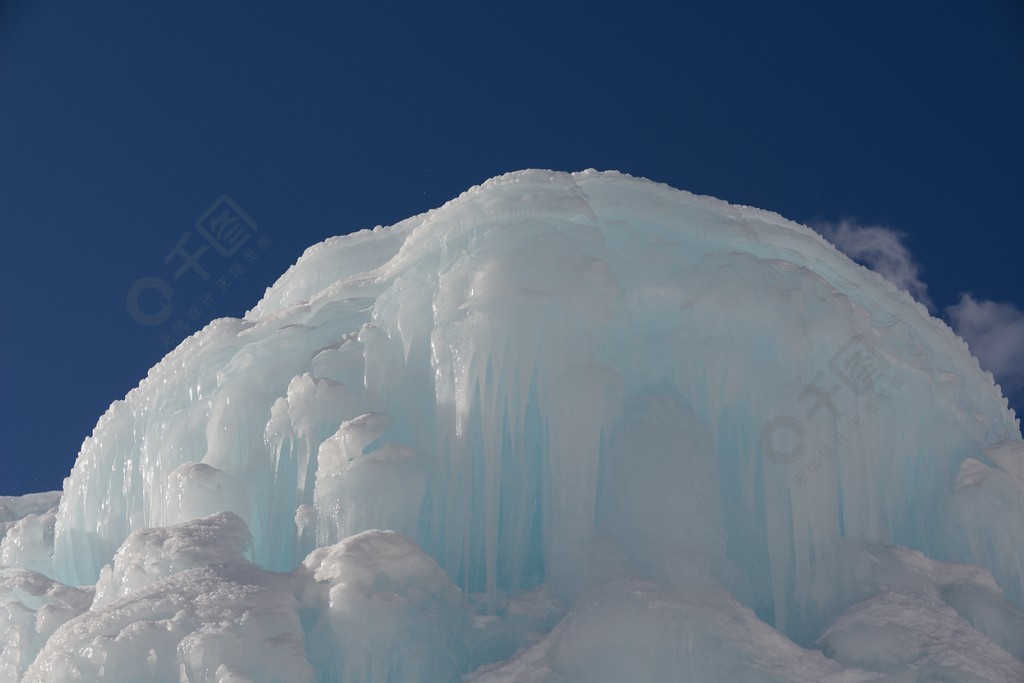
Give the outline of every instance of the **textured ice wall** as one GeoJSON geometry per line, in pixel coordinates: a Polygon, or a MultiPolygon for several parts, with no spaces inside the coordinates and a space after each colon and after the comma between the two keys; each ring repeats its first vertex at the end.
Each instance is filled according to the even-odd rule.
{"type": "MultiPolygon", "coordinates": [[[[330,240],[311,249],[242,321],[221,320],[186,341],[102,419],[72,474],[58,521],[55,568],[60,578],[90,583],[130,530],[166,524],[227,507],[250,523],[261,564],[295,567],[302,555],[275,550],[293,544],[296,507],[315,503],[323,525],[346,535],[369,523],[346,523],[337,489],[352,472],[340,440],[364,438],[357,451],[387,444],[381,476],[431,479],[423,539],[464,582],[496,583],[497,554],[513,553],[504,584],[523,580],[532,525],[540,521],[549,568],[565,563],[592,521],[599,460],[628,401],[663,393],[697,414],[709,432],[728,516],[729,540],[793,582],[810,547],[838,536],[841,511],[847,536],[942,549],[940,517],[961,460],[1019,432],[1004,400],[948,328],[874,274],[852,263],[815,234],[776,216],[613,174],[528,172],[498,178],[435,211],[390,228],[330,240]],[[855,432],[810,486],[794,487],[786,469],[760,458],[761,429],[781,408],[802,417],[814,404],[796,397],[850,340],[860,337],[885,359],[902,386],[865,429],[855,432]],[[368,412],[386,416],[387,428],[341,424],[368,412]],[[548,503],[543,519],[533,520],[534,502],[548,503]],[[409,448],[407,467],[393,448],[409,448]]],[[[806,451],[831,443],[841,426],[821,408],[821,420],[807,419],[806,451]]],[[[832,400],[844,417],[865,410],[847,388],[832,400]]],[[[417,509],[402,531],[417,532],[417,509]]],[[[320,543],[341,539],[321,531],[320,543]]]]}
{"type": "MultiPolygon", "coordinates": [[[[525,171],[493,179],[438,209],[393,226],[336,238],[310,248],[243,320],[218,320],[171,352],[134,391],[104,414],[67,480],[54,531],[52,565],[37,568],[69,585],[94,585],[130,533],[230,510],[252,534],[251,559],[268,570],[291,571],[318,547],[331,547],[366,529],[389,528],[416,542],[465,594],[479,594],[483,613],[501,614],[508,600],[543,585],[561,604],[596,610],[582,595],[609,581],[652,581],[656,587],[622,594],[658,596],[665,586],[696,586],[712,580],[760,618],[804,646],[813,644],[831,622],[863,595],[835,589],[844,579],[843,543],[907,546],[939,560],[976,563],[990,570],[1007,598],[1021,603],[1024,560],[1020,430],[997,387],[948,327],[880,277],[848,260],[811,230],[770,214],[613,173],[525,171]]],[[[473,665],[509,656],[508,644],[523,639],[504,615],[501,627],[480,625],[473,665]]],[[[647,625],[685,622],[660,613],[652,617],[627,596],[647,625]]],[[[834,653],[847,652],[839,629],[830,636],[834,653]]],[[[841,668],[813,665],[807,681],[841,668]]],[[[549,659],[568,661],[551,635],[549,659]]]]}

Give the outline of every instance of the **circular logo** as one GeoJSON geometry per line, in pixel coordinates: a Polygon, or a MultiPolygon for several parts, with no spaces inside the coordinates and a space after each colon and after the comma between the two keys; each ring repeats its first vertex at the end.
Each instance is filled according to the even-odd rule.
{"type": "Polygon", "coordinates": [[[172,315],[173,307],[170,303],[170,299],[173,295],[173,290],[167,282],[157,277],[143,277],[136,281],[129,290],[126,297],[126,303],[130,316],[141,324],[149,326],[156,326],[166,321],[172,315]],[[155,290],[160,296],[159,301],[161,308],[154,312],[150,313],[142,310],[140,303],[141,294],[147,290],[155,290]]]}
{"type": "Polygon", "coordinates": [[[805,449],[803,439],[806,431],[802,422],[790,416],[781,416],[768,421],[762,428],[760,439],[761,451],[768,460],[777,464],[784,465],[794,463],[802,457],[805,449]]]}

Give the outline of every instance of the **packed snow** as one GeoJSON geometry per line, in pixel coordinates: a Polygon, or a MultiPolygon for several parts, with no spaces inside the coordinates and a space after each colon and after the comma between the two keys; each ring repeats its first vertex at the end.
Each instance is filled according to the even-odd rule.
{"type": "Polygon", "coordinates": [[[0,498],[0,682],[402,682],[424,681],[855,683],[871,681],[1019,683],[1024,680],[1024,449],[1018,419],[961,339],[906,293],[848,259],[812,230],[770,214],[616,173],[524,171],[495,178],[424,215],[313,245],[244,318],[216,320],[166,356],[124,400],[113,404],[85,442],[62,493],[0,498]]]}

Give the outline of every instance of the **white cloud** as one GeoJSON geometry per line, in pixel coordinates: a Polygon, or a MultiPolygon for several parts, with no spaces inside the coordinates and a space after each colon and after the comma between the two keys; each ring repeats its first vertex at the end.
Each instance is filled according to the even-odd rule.
{"type": "Polygon", "coordinates": [[[1006,396],[1024,391],[1024,312],[1009,303],[1000,303],[987,300],[976,300],[969,294],[962,294],[959,302],[947,309],[953,328],[967,343],[983,368],[993,373],[1006,396]]]}
{"type": "MultiPolygon", "coordinates": [[[[1006,396],[1024,398],[1024,312],[1012,304],[975,299],[969,294],[962,294],[959,302],[945,309],[953,328],[967,343],[982,368],[992,373],[1006,396]]],[[[848,256],[877,272],[897,286],[907,291],[930,310],[934,311],[934,305],[927,293],[927,286],[920,278],[921,271],[904,242],[906,235],[900,231],[877,225],[864,226],[848,219],[835,223],[817,223],[813,226],[827,239],[848,256]]]]}
{"type": "Polygon", "coordinates": [[[909,250],[903,242],[906,235],[898,230],[876,225],[863,226],[847,218],[837,223],[817,223],[813,226],[826,238],[849,257],[877,272],[895,285],[909,293],[928,308],[933,310],[933,305],[927,293],[927,287],[919,275],[921,270],[912,257],[909,250]]]}

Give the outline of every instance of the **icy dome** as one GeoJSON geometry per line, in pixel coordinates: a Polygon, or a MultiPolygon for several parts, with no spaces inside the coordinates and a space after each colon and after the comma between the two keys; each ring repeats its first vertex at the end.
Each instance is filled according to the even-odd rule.
{"type": "Polygon", "coordinates": [[[861,682],[1024,682],[1024,448],[1018,422],[992,380],[948,327],[879,276],[853,263],[811,230],[771,214],[614,173],[525,171],[493,179],[435,210],[391,226],[334,238],[310,248],[243,319],[216,320],[166,356],[128,396],[112,405],[83,447],[55,511],[55,497],[0,500],[0,626],[4,631],[0,681],[331,682],[498,681],[861,682]]]}

